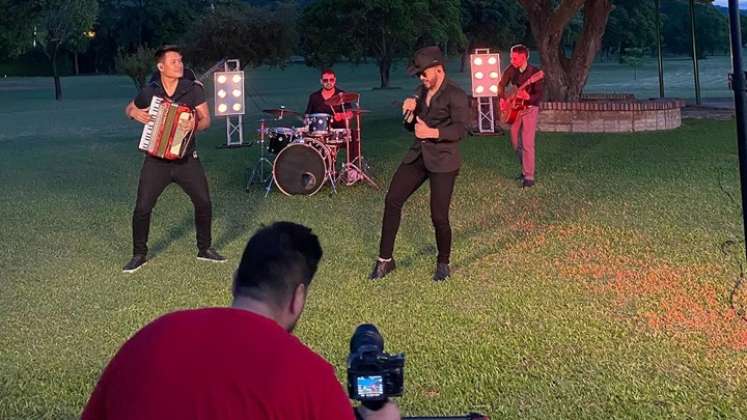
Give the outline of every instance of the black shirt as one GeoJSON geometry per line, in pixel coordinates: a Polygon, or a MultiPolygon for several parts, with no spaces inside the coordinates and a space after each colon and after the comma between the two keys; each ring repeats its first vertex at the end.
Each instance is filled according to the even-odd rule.
{"type": "MultiPolygon", "coordinates": [[[[540,70],[528,63],[526,68],[523,72],[511,65],[505,70],[499,83],[499,95],[501,98],[505,98],[505,87],[510,83],[517,87],[522,85],[526,81],[535,73],[540,70]]],[[[530,97],[526,104],[537,107],[543,98],[543,81],[540,80],[529,85],[526,90],[530,97]]]]}
{"type": "MultiPolygon", "coordinates": [[[[149,108],[153,95],[170,100],[186,106],[193,110],[198,106],[206,102],[205,92],[201,83],[183,78],[179,79],[177,86],[172,96],[168,95],[163,87],[160,78],[157,80],[153,80],[145,86],[133,100],[134,105],[138,108],[143,109],[149,108]]],[[[193,132],[191,141],[185,154],[185,157],[193,153],[195,149],[195,134],[193,132]]]]}
{"type": "MultiPolygon", "coordinates": [[[[322,113],[332,115],[334,111],[338,113],[342,112],[342,106],[337,106],[333,107],[329,105],[325,104],[325,100],[322,95],[322,89],[314,92],[309,96],[308,103],[304,114],[309,114],[322,113]]],[[[345,121],[332,121],[332,128],[345,128],[345,121]]],[[[333,96],[345,92],[345,91],[336,87],[333,96]]],[[[350,106],[346,105],[344,109],[351,110],[350,106]]]]}

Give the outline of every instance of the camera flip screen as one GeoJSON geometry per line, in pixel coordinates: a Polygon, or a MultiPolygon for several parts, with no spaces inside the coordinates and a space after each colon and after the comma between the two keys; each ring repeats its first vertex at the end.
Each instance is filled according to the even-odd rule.
{"type": "Polygon", "coordinates": [[[379,375],[375,376],[362,376],[357,378],[357,385],[358,395],[361,397],[377,397],[382,395],[384,391],[383,386],[383,377],[379,375]]]}

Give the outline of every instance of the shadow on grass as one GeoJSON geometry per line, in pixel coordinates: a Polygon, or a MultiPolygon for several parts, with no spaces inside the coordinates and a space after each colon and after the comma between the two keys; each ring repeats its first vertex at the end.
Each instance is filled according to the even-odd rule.
{"type": "MultiPolygon", "coordinates": [[[[151,253],[154,257],[166,249],[168,245],[183,237],[194,228],[194,220],[193,216],[185,216],[181,221],[173,225],[164,233],[163,233],[150,249],[149,253],[151,253]]],[[[152,222],[151,227],[152,229],[152,222]]]]}

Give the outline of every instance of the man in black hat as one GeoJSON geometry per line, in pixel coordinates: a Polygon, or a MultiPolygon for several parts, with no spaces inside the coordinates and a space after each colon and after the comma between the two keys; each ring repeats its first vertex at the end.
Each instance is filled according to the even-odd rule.
{"type": "Polygon", "coordinates": [[[449,263],[451,244],[451,230],[449,222],[449,207],[454,186],[461,164],[461,158],[458,143],[466,134],[469,120],[468,98],[464,91],[446,77],[442,52],[438,47],[433,46],[418,50],[408,70],[409,76],[417,75],[422,83],[414,97],[407,98],[403,104],[404,124],[407,129],[414,132],[415,139],[394,175],[386,196],[379,255],[369,279],[380,279],[396,268],[393,253],[395,238],[400,224],[402,208],[406,200],[428,179],[431,189],[430,204],[432,221],[435,228],[438,256],[433,280],[442,281],[450,276],[449,263]]]}

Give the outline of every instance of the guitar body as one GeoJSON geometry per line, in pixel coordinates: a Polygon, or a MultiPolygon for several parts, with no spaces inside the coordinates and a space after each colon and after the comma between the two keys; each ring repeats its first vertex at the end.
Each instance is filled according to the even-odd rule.
{"type": "Polygon", "coordinates": [[[513,98],[509,98],[509,105],[506,110],[501,112],[501,121],[506,124],[513,124],[516,120],[520,112],[527,109],[526,100],[521,99],[512,97],[513,98]]]}
{"type": "Polygon", "coordinates": [[[529,85],[543,79],[544,77],[544,72],[540,70],[534,74],[525,82],[514,91],[506,100],[509,104],[505,110],[501,110],[500,117],[501,121],[505,124],[513,124],[523,110],[527,109],[527,101],[524,99],[517,98],[516,95],[519,91],[526,89],[529,85]]]}

